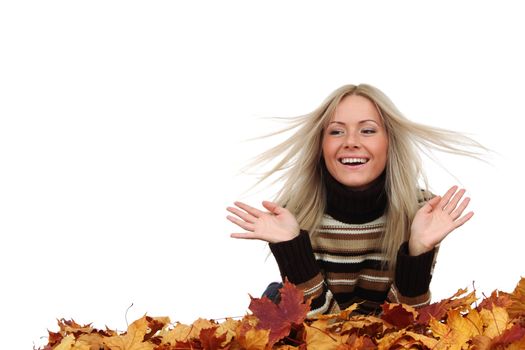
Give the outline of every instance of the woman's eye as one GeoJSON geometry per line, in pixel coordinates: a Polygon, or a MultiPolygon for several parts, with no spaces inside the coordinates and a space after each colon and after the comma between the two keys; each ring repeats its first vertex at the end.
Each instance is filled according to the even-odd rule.
{"type": "Polygon", "coordinates": [[[339,135],[343,134],[343,131],[342,130],[332,129],[334,130],[329,130],[329,135],[339,135]]]}
{"type": "Polygon", "coordinates": [[[375,134],[376,132],[376,130],[374,129],[363,129],[360,131],[364,134],[375,134]]]}

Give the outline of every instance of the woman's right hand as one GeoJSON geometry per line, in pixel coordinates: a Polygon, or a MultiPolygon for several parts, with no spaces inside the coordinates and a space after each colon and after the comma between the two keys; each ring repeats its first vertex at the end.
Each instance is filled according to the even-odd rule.
{"type": "Polygon", "coordinates": [[[276,243],[290,240],[298,236],[300,231],[297,221],[291,212],[275,203],[263,200],[262,204],[269,212],[262,211],[241,202],[234,202],[235,207],[228,207],[227,210],[236,216],[228,215],[226,219],[247,231],[242,233],[232,233],[231,238],[252,239],[257,239],[272,243],[276,243]]]}

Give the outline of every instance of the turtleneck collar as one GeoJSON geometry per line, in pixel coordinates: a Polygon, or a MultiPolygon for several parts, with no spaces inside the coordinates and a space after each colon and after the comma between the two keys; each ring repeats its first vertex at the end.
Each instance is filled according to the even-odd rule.
{"type": "Polygon", "coordinates": [[[322,171],[326,193],[326,213],[335,219],[350,224],[361,224],[372,221],[383,215],[387,206],[387,195],[385,189],[385,183],[386,173],[385,171],[365,189],[361,190],[354,190],[340,183],[330,174],[322,159],[321,164],[322,171]]]}

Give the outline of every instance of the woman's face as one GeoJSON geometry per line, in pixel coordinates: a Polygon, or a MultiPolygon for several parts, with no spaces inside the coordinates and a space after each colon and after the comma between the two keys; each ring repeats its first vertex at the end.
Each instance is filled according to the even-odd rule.
{"type": "Polygon", "coordinates": [[[338,106],[323,135],[322,150],[327,169],[338,182],[354,189],[364,189],[382,174],[385,168],[387,160],[388,142],[388,136],[377,108],[368,98],[356,95],[349,95],[342,99],[338,106]]]}

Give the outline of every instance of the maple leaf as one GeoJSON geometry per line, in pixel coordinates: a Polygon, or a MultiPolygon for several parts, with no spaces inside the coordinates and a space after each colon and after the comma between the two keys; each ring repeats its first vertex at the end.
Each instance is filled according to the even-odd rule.
{"type": "Polygon", "coordinates": [[[510,296],[512,303],[508,308],[508,312],[510,317],[514,318],[520,316],[525,316],[525,278],[522,277],[519,282],[510,296]]]}
{"type": "Polygon", "coordinates": [[[511,344],[516,342],[522,339],[524,339],[525,335],[525,328],[515,323],[512,327],[506,330],[499,336],[493,339],[491,345],[493,348],[504,347],[511,344]]]}
{"type": "Polygon", "coordinates": [[[257,329],[253,328],[248,330],[238,337],[237,341],[244,350],[264,350],[269,348],[269,337],[270,331],[266,329],[257,329]]]}
{"type": "Polygon", "coordinates": [[[187,340],[190,334],[192,327],[188,325],[180,323],[177,323],[174,328],[170,329],[163,329],[160,334],[162,338],[162,344],[176,344],[177,341],[180,342],[187,340]]]}
{"type": "Polygon", "coordinates": [[[76,341],[74,336],[71,334],[63,338],[61,342],[53,349],[56,350],[90,350],[91,348],[89,344],[85,343],[82,341],[76,341]]]}
{"type": "Polygon", "coordinates": [[[488,298],[484,298],[477,308],[479,310],[484,308],[487,309],[492,310],[493,306],[497,306],[506,308],[512,304],[512,301],[508,293],[502,293],[496,290],[494,290],[488,298]]]}
{"type": "Polygon", "coordinates": [[[346,344],[339,346],[338,346],[337,350],[372,350],[376,349],[376,346],[374,342],[367,336],[358,336],[354,334],[353,334],[347,339],[346,344]]]}
{"type": "Polygon", "coordinates": [[[472,307],[470,305],[476,301],[475,293],[473,292],[463,296],[468,291],[465,289],[458,289],[458,291],[451,297],[418,309],[419,316],[417,318],[416,323],[421,325],[428,326],[431,319],[443,320],[449,310],[458,309],[463,310],[468,310],[472,307]]]}
{"type": "Polygon", "coordinates": [[[503,331],[507,328],[509,317],[506,309],[499,307],[493,307],[492,310],[483,309],[479,312],[483,321],[485,328],[483,335],[494,338],[502,334],[503,331]]]}
{"type": "Polygon", "coordinates": [[[382,305],[383,313],[380,318],[392,325],[398,329],[401,329],[413,324],[417,316],[417,313],[414,308],[403,304],[386,303],[382,305]]]}
{"type": "Polygon", "coordinates": [[[213,350],[222,349],[222,344],[226,338],[226,334],[223,334],[218,337],[216,335],[216,331],[218,327],[210,328],[202,329],[199,335],[199,338],[202,348],[206,350],[213,350]]]}
{"type": "Polygon", "coordinates": [[[104,344],[112,350],[153,350],[156,344],[144,340],[146,336],[150,338],[150,333],[153,333],[151,326],[156,327],[156,322],[163,322],[164,324],[169,323],[169,318],[153,318],[145,316],[130,324],[126,333],[122,335],[116,335],[109,337],[104,340],[104,344]]]}
{"type": "Polygon", "coordinates": [[[257,329],[266,329],[270,331],[269,342],[270,347],[278,341],[288,335],[290,332],[292,324],[301,324],[304,320],[309,309],[309,303],[304,303],[304,293],[286,280],[280,290],[281,299],[279,304],[275,304],[266,297],[260,298],[251,298],[251,302],[249,308],[258,319],[257,329]]]}
{"type": "Polygon", "coordinates": [[[318,327],[316,322],[325,322],[323,320],[314,322],[311,326],[307,325],[304,326],[305,336],[305,342],[308,348],[312,349],[335,350],[341,345],[345,344],[348,337],[343,337],[339,334],[332,333],[320,327],[318,327]]]}

